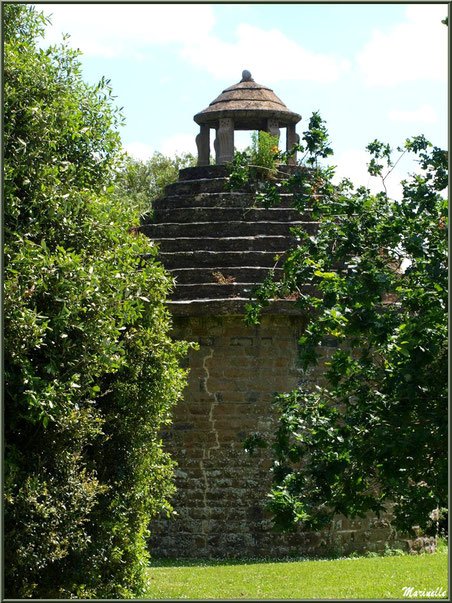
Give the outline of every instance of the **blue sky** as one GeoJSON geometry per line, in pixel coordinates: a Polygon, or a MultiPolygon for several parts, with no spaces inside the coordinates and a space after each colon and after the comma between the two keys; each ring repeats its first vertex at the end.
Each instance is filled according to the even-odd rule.
{"type": "MultiPolygon", "coordinates": [[[[338,166],[338,175],[346,175],[357,183],[373,186],[366,174],[366,144],[377,138],[396,147],[408,137],[422,133],[437,146],[447,147],[447,28],[441,22],[448,10],[447,3],[373,4],[358,3],[346,4],[311,3],[307,4],[185,4],[116,4],[105,2],[101,4],[37,4],[39,9],[52,16],[52,26],[47,29],[46,44],[61,41],[62,32],[71,34],[70,44],[83,52],[82,62],[85,79],[94,84],[103,76],[109,77],[119,106],[123,106],[126,124],[122,131],[123,145],[130,154],[144,159],[157,150],[169,155],[186,151],[196,152],[195,137],[199,129],[192,116],[202,110],[227,87],[240,81],[243,68],[250,70],[255,81],[272,88],[291,110],[302,114],[302,120],[296,128],[301,132],[306,129],[310,114],[317,109],[327,122],[335,154],[331,161],[338,166]]],[[[413,168],[405,158],[391,176],[392,194],[397,195],[397,179],[413,168]]],[[[239,148],[248,143],[250,135],[241,132],[235,141],[239,148]]]]}

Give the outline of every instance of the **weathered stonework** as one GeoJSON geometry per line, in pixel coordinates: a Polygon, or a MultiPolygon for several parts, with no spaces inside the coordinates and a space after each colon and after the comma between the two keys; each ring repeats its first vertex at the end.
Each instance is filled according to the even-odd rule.
{"type": "MultiPolygon", "coordinates": [[[[434,547],[434,539],[402,539],[396,535],[389,522],[389,515],[351,520],[339,516],[324,532],[284,534],[273,532],[270,518],[264,507],[271,482],[271,462],[268,450],[259,450],[251,457],[243,450],[242,441],[252,433],[272,434],[277,424],[272,403],[274,393],[288,392],[299,386],[309,388],[322,383],[323,363],[307,373],[301,373],[297,365],[299,338],[303,328],[303,316],[292,299],[274,301],[265,310],[260,325],[251,327],[244,323],[245,307],[255,287],[261,283],[271,267],[279,278],[282,259],[294,241],[293,228],[297,226],[314,235],[317,226],[308,207],[303,215],[293,209],[291,193],[284,188],[283,179],[293,174],[307,175],[306,169],[295,165],[295,155],[288,166],[278,165],[280,204],[267,209],[257,202],[253,187],[248,185],[237,191],[228,191],[228,170],[226,165],[209,165],[209,128],[218,131],[214,142],[218,164],[232,158],[234,129],[264,129],[277,133],[280,126],[287,127],[287,149],[299,141],[295,128],[300,116],[289,111],[272,91],[254,82],[248,72],[244,72],[242,82],[226,90],[205,110],[194,118],[202,126],[197,138],[199,166],[180,170],[178,181],[166,187],[165,195],[154,203],[153,219],[142,224],[141,230],[158,244],[162,262],[175,279],[176,287],[168,306],[173,315],[174,337],[197,342],[200,350],[192,350],[188,358],[189,378],[183,399],[175,409],[173,425],[163,435],[165,445],[178,464],[176,479],[177,493],[172,504],[178,516],[174,519],[162,518],[152,521],[150,546],[155,555],[173,557],[274,557],[291,555],[313,555],[381,550],[386,546],[419,552],[434,547]]],[[[324,360],[334,351],[325,340],[323,347],[324,360]]]]}
{"type": "MultiPolygon", "coordinates": [[[[226,89],[205,109],[194,116],[194,120],[200,125],[200,133],[197,137],[198,151],[198,166],[209,165],[209,158],[206,154],[205,149],[208,144],[208,131],[210,127],[216,130],[216,137],[214,143],[216,159],[216,164],[225,164],[232,160],[234,130],[265,130],[279,138],[280,127],[287,127],[287,150],[292,149],[299,139],[295,132],[295,126],[302,117],[298,114],[290,111],[271,89],[255,82],[249,71],[244,70],[240,82],[226,89]]],[[[290,163],[296,164],[296,153],[290,163]]]]}
{"type": "MultiPolygon", "coordinates": [[[[151,549],[164,557],[228,557],[243,556],[274,557],[290,555],[319,555],[340,552],[383,550],[384,546],[407,549],[409,542],[397,538],[386,517],[349,520],[338,516],[328,530],[317,533],[280,534],[273,531],[269,514],[263,508],[271,484],[270,461],[267,451],[259,450],[251,458],[242,447],[242,440],[252,432],[271,434],[275,426],[275,416],[272,406],[273,393],[289,391],[301,383],[308,388],[321,380],[321,369],[304,376],[297,366],[297,342],[302,329],[301,317],[266,314],[258,327],[245,326],[242,316],[218,316],[174,317],[174,337],[199,342],[199,351],[192,350],[189,357],[189,382],[182,401],[175,410],[173,426],[163,434],[165,445],[179,465],[176,475],[177,494],[173,502],[178,515],[175,519],[162,518],[152,523],[151,549]]],[[[416,546],[425,546],[419,539],[416,546]]]]}
{"type": "Polygon", "coordinates": [[[174,505],[180,515],[176,520],[154,522],[153,531],[160,553],[172,556],[186,555],[190,556],[257,555],[270,550],[273,536],[262,507],[269,479],[269,463],[267,455],[258,454],[250,458],[243,449],[242,442],[246,435],[257,430],[269,434],[273,421],[271,406],[272,393],[296,385],[299,375],[295,365],[297,344],[298,320],[283,316],[265,317],[261,327],[246,327],[241,316],[175,318],[175,336],[199,342],[199,350],[191,352],[189,360],[190,374],[183,401],[176,409],[173,428],[164,435],[170,451],[179,464],[177,480],[178,492],[174,505]]]}

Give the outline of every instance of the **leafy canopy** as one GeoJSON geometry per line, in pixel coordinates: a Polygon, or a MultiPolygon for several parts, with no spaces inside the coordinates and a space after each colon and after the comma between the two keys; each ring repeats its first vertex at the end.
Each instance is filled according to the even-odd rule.
{"type": "Polygon", "coordinates": [[[78,56],[64,44],[43,50],[37,46],[47,21],[34,7],[22,4],[4,4],[5,44],[4,96],[5,266],[4,309],[5,323],[5,585],[8,598],[132,598],[145,592],[146,540],[150,518],[163,510],[171,511],[168,498],[172,491],[172,462],[162,450],[158,428],[167,421],[184,385],[184,373],[178,366],[178,358],[185,353],[186,344],[173,342],[169,336],[170,320],[164,302],[172,281],[156,261],[155,249],[146,237],[129,234],[130,227],[139,223],[138,210],[113,193],[111,184],[122,151],[118,131],[122,118],[114,106],[111,90],[105,78],[95,87],[83,82],[78,56]]]}
{"type": "Polygon", "coordinates": [[[177,180],[179,170],[188,167],[196,166],[196,158],[189,153],[168,157],[156,151],[151,158],[146,161],[142,161],[126,155],[119,169],[114,181],[115,195],[135,205],[140,212],[151,212],[153,201],[163,194],[164,188],[169,184],[177,180]]]}
{"type": "MultiPolygon", "coordinates": [[[[298,149],[307,153],[305,166],[283,182],[268,183],[259,199],[267,206],[278,203],[280,186],[292,187],[295,207],[317,223],[313,236],[302,228],[292,229],[296,242],[280,263],[284,274],[278,283],[271,272],[248,308],[247,322],[258,323],[261,310],[273,298],[293,299],[305,319],[305,328],[300,343],[300,363],[305,375],[297,390],[274,396],[280,420],[272,442],[265,441],[260,434],[253,434],[244,445],[252,452],[258,446],[271,446],[273,457],[273,483],[269,504],[276,526],[286,531],[300,523],[307,528],[319,529],[329,523],[336,512],[351,517],[370,511],[380,512],[391,502],[395,527],[405,531],[416,525],[431,533],[435,528],[429,515],[435,508],[446,506],[447,486],[447,202],[441,194],[447,185],[447,153],[420,136],[407,140],[399,152],[415,155],[420,169],[402,182],[404,196],[399,200],[390,199],[385,191],[374,195],[364,187],[354,188],[349,179],[333,186],[333,168],[319,166],[318,159],[331,154],[325,124],[316,116],[298,149]],[[316,388],[309,387],[310,374],[317,382],[316,388]]],[[[368,147],[370,173],[385,179],[394,166],[391,147],[374,140],[368,147]]],[[[249,177],[249,158],[241,156],[230,178],[244,181],[249,177]]]]}

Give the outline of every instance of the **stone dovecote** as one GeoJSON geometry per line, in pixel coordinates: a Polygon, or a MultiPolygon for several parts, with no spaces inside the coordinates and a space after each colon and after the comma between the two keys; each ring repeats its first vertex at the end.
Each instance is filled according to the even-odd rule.
{"type": "MultiPolygon", "coordinates": [[[[162,517],[152,522],[150,544],[153,555],[173,557],[274,557],[292,554],[317,555],[335,551],[376,550],[400,544],[386,517],[349,520],[339,516],[325,532],[284,535],[274,532],[264,503],[271,484],[270,459],[266,451],[259,451],[251,458],[243,449],[242,440],[251,433],[271,434],[277,425],[272,404],[273,394],[321,383],[321,367],[310,374],[302,374],[297,366],[298,340],[303,330],[303,317],[290,299],[273,302],[266,310],[260,325],[249,327],[244,322],[245,307],[254,287],[263,281],[269,269],[276,265],[275,275],[281,270],[275,256],[283,257],[293,241],[292,227],[299,226],[314,233],[316,226],[308,211],[303,216],[292,209],[291,196],[283,191],[281,205],[267,209],[257,203],[252,190],[228,191],[228,166],[203,164],[208,148],[207,138],[210,127],[217,127],[217,151],[221,158],[231,151],[229,146],[224,147],[221,136],[233,126],[250,126],[264,129],[284,125],[293,129],[288,141],[295,141],[294,126],[301,116],[290,112],[272,91],[253,82],[249,73],[244,72],[242,82],[226,90],[204,111],[194,117],[201,127],[198,143],[200,166],[180,170],[178,181],[166,187],[164,196],[155,202],[153,219],[142,224],[141,230],[159,245],[161,260],[175,280],[176,286],[168,305],[173,315],[174,337],[197,342],[200,349],[191,351],[188,359],[189,381],[182,400],[175,409],[172,426],[162,434],[165,446],[177,463],[176,480],[177,492],[173,501],[176,518],[162,517]]],[[[279,167],[281,173],[291,173],[304,168],[289,165],[279,167]]],[[[326,346],[324,352],[326,356],[335,350],[326,346]]]]}

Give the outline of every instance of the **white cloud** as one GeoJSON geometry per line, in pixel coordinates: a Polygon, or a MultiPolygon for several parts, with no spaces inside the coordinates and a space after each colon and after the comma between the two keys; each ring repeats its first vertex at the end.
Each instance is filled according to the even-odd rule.
{"type": "Polygon", "coordinates": [[[324,83],[336,81],[342,73],[350,69],[350,63],[337,57],[321,54],[315,54],[305,49],[276,29],[266,30],[243,23],[238,25],[236,32],[238,40],[234,43],[225,42],[212,35],[199,39],[194,38],[186,44],[180,53],[182,57],[194,64],[203,67],[212,75],[239,81],[243,69],[249,69],[256,81],[276,82],[286,80],[307,80],[324,83]]]}
{"type": "Polygon", "coordinates": [[[154,149],[148,145],[140,142],[132,142],[124,145],[124,150],[130,155],[134,158],[140,160],[145,161],[151,158],[154,153],[154,149]]]}
{"type": "Polygon", "coordinates": [[[38,5],[48,15],[52,13],[52,26],[46,29],[46,43],[59,43],[63,33],[70,33],[70,46],[80,49],[84,55],[96,55],[110,58],[118,56],[132,56],[138,59],[155,52],[155,44],[173,44],[183,59],[206,70],[214,76],[239,81],[243,69],[250,69],[257,81],[275,82],[285,80],[307,80],[326,83],[336,81],[343,72],[350,69],[350,62],[332,55],[316,54],[302,47],[276,29],[266,30],[244,23],[238,24],[235,42],[225,42],[211,33],[215,24],[214,6],[206,4],[76,4],[38,5]]]}
{"type": "MultiPolygon", "coordinates": [[[[330,163],[337,166],[333,180],[333,184],[338,184],[343,178],[347,178],[352,181],[355,187],[364,186],[370,190],[371,194],[376,194],[385,190],[381,178],[370,176],[367,170],[367,165],[370,160],[370,154],[362,150],[351,149],[343,152],[332,160],[330,163]]],[[[410,181],[411,176],[418,174],[425,175],[425,171],[423,171],[418,162],[416,157],[406,154],[402,157],[394,153],[392,158],[394,165],[400,158],[400,163],[394,166],[394,169],[387,167],[383,169],[383,176],[387,175],[384,183],[386,187],[386,191],[389,197],[394,200],[402,200],[403,196],[403,189],[401,182],[404,180],[410,181]]],[[[448,190],[447,188],[439,193],[444,199],[448,199],[448,190]]]]}
{"type": "Polygon", "coordinates": [[[163,142],[159,151],[163,154],[170,157],[176,154],[180,155],[184,153],[190,153],[196,156],[197,154],[196,140],[195,139],[196,135],[182,134],[177,134],[163,141],[163,142]]]}
{"type": "Polygon", "coordinates": [[[192,135],[186,134],[176,134],[164,140],[158,149],[156,149],[145,143],[139,142],[133,142],[124,145],[124,149],[130,156],[143,161],[150,160],[156,151],[166,156],[171,157],[175,155],[180,155],[186,153],[190,153],[196,156],[197,154],[196,142],[195,140],[196,134],[192,135]]]}
{"type": "Polygon", "coordinates": [[[130,156],[143,161],[145,161],[151,158],[156,151],[166,156],[171,157],[177,154],[180,155],[186,153],[190,153],[196,156],[197,154],[196,142],[195,140],[196,134],[191,135],[187,134],[176,134],[164,140],[158,149],[156,149],[145,143],[139,142],[132,142],[124,145],[124,149],[130,156]]]}
{"type": "Polygon", "coordinates": [[[398,110],[391,110],[388,115],[390,120],[397,121],[413,121],[427,123],[436,123],[437,119],[437,113],[434,108],[427,104],[425,104],[417,109],[413,110],[402,111],[398,110]]]}
{"type": "MultiPolygon", "coordinates": [[[[355,187],[362,186],[368,187],[373,195],[385,190],[380,177],[371,176],[368,172],[367,166],[370,161],[370,155],[365,151],[352,149],[343,152],[332,160],[337,167],[333,182],[337,184],[344,178],[351,180],[355,187]]],[[[402,195],[402,187],[399,182],[407,175],[402,173],[396,168],[391,173],[385,181],[386,190],[389,197],[395,199],[400,199],[402,195]]],[[[390,168],[388,168],[382,172],[386,174],[390,168]]]]}
{"type": "Polygon", "coordinates": [[[140,55],[140,49],[148,48],[155,44],[179,43],[184,44],[194,38],[201,39],[208,35],[215,22],[212,6],[205,4],[106,4],[76,4],[38,5],[38,9],[49,15],[53,13],[51,18],[52,26],[47,28],[45,40],[49,43],[61,42],[61,33],[71,33],[71,47],[79,48],[86,55],[99,55],[109,57],[124,55],[131,56],[140,55]]]}
{"type": "Polygon", "coordinates": [[[406,22],[397,25],[384,31],[375,30],[371,40],[357,57],[357,61],[364,77],[365,83],[370,86],[393,86],[403,82],[429,80],[447,82],[447,27],[440,22],[447,14],[447,4],[410,4],[406,10],[406,22]]]}

